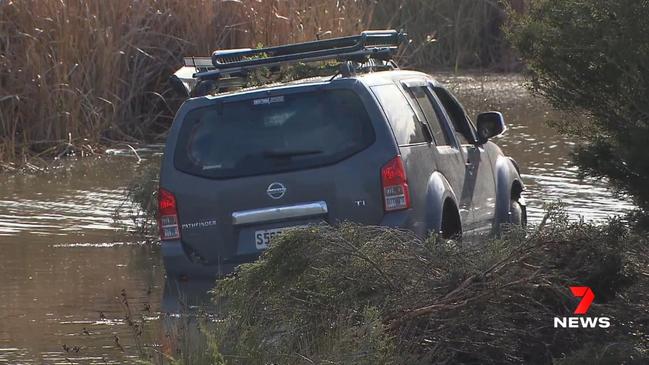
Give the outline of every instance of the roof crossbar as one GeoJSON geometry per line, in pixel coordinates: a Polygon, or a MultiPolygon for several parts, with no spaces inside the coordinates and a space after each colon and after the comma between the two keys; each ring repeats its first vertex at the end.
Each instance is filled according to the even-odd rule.
{"type": "Polygon", "coordinates": [[[329,60],[348,61],[364,63],[371,59],[383,61],[390,61],[398,49],[399,45],[406,39],[406,34],[395,30],[382,30],[378,31],[365,31],[358,35],[279,46],[256,49],[247,48],[243,49],[216,50],[211,57],[188,57],[184,58],[185,67],[177,71],[175,77],[185,85],[188,90],[192,90],[196,84],[206,80],[217,80],[227,76],[241,76],[252,70],[264,67],[270,68],[282,65],[313,62],[329,60]]]}
{"type": "Polygon", "coordinates": [[[295,59],[322,56],[335,56],[358,51],[370,47],[377,48],[382,47],[397,48],[402,41],[402,33],[392,30],[387,31],[364,31],[359,35],[300,43],[288,45],[256,49],[230,50],[217,50],[212,55],[212,63],[217,68],[242,67],[263,64],[274,59],[279,62],[295,59]]]}

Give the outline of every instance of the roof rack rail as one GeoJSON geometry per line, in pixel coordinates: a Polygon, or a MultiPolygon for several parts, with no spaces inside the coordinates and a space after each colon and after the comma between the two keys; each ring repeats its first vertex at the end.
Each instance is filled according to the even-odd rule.
{"type": "Polygon", "coordinates": [[[365,31],[356,36],[351,36],[271,47],[256,49],[247,48],[243,49],[217,50],[209,57],[184,57],[184,66],[175,73],[171,79],[172,86],[186,96],[197,96],[196,90],[202,81],[213,80],[225,81],[224,78],[242,77],[252,70],[264,67],[271,68],[283,65],[331,60],[345,62],[349,61],[363,64],[371,60],[389,62],[398,49],[399,45],[407,39],[406,33],[394,30],[381,30],[377,31],[365,31]]]}

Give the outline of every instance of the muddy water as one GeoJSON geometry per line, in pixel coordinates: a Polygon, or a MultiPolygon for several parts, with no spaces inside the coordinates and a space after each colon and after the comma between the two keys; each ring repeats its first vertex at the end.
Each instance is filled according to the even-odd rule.
{"type": "Polygon", "coordinates": [[[454,91],[474,120],[477,113],[492,110],[502,111],[509,129],[504,135],[494,140],[506,154],[513,157],[519,163],[526,187],[526,199],[528,203],[528,212],[531,223],[538,222],[544,215],[544,203],[561,201],[572,218],[599,221],[630,211],[634,207],[627,197],[617,197],[607,187],[605,181],[590,179],[580,180],[577,176],[578,169],[570,164],[570,151],[577,141],[557,134],[546,122],[553,120],[561,120],[562,115],[548,107],[542,100],[531,97],[524,87],[524,80],[521,76],[503,75],[475,76],[454,76],[441,74],[436,77],[454,91]]]}
{"type": "Polygon", "coordinates": [[[123,228],[131,223],[127,219],[117,226],[111,216],[123,199],[125,186],[136,169],[135,159],[131,157],[104,157],[65,163],[50,173],[33,176],[0,176],[0,363],[34,362],[51,364],[76,362],[87,363],[118,363],[133,360],[138,353],[134,347],[136,338],[124,319],[127,311],[121,301],[124,288],[133,317],[138,322],[145,318],[143,338],[152,339],[159,331],[157,318],[162,289],[163,273],[157,247],[140,243],[123,228]],[[115,335],[124,351],[117,345],[115,335]]]}
{"type": "MultiPolygon", "coordinates": [[[[167,341],[161,319],[167,315],[161,310],[164,282],[164,275],[157,246],[140,242],[123,228],[131,223],[126,219],[114,224],[113,212],[123,200],[125,187],[138,166],[137,161],[127,150],[116,155],[63,163],[52,172],[34,176],[0,176],[0,363],[121,363],[135,361],[138,355],[137,344],[159,345],[167,341]],[[126,293],[132,317],[137,323],[145,322],[141,336],[134,335],[125,318],[127,312],[122,301],[122,289],[126,293]]],[[[530,98],[520,84],[521,78],[509,76],[462,77],[439,75],[459,94],[473,116],[477,111],[498,110],[503,112],[509,125],[508,133],[497,141],[505,151],[520,163],[528,189],[527,195],[531,220],[538,221],[542,215],[543,202],[562,200],[572,215],[596,221],[633,208],[625,199],[616,199],[601,181],[580,181],[569,163],[568,153],[573,141],[557,136],[544,122],[549,119],[560,117],[541,102],[530,98]]],[[[145,159],[157,159],[155,150],[142,152],[145,159]]]]}

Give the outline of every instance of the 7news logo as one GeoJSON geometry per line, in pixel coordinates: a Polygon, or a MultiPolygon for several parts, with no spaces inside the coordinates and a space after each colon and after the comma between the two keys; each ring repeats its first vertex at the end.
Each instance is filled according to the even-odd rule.
{"type": "Polygon", "coordinates": [[[606,328],[610,327],[610,317],[587,317],[586,315],[595,297],[595,295],[591,288],[583,286],[574,286],[569,288],[574,296],[582,298],[574,312],[575,315],[581,315],[578,317],[554,317],[554,328],[606,328]]]}

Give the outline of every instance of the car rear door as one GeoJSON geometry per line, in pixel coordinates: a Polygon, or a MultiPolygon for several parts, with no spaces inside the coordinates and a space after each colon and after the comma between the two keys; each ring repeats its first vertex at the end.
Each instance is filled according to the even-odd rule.
{"type": "Polygon", "coordinates": [[[456,140],[444,115],[438,100],[430,88],[427,79],[409,79],[401,82],[407,92],[417,114],[419,118],[428,124],[434,139],[434,147],[430,155],[435,161],[436,171],[440,172],[447,180],[451,186],[458,200],[458,208],[463,225],[463,229],[471,228],[473,220],[470,195],[465,192],[467,187],[465,169],[464,152],[456,140]]]}

